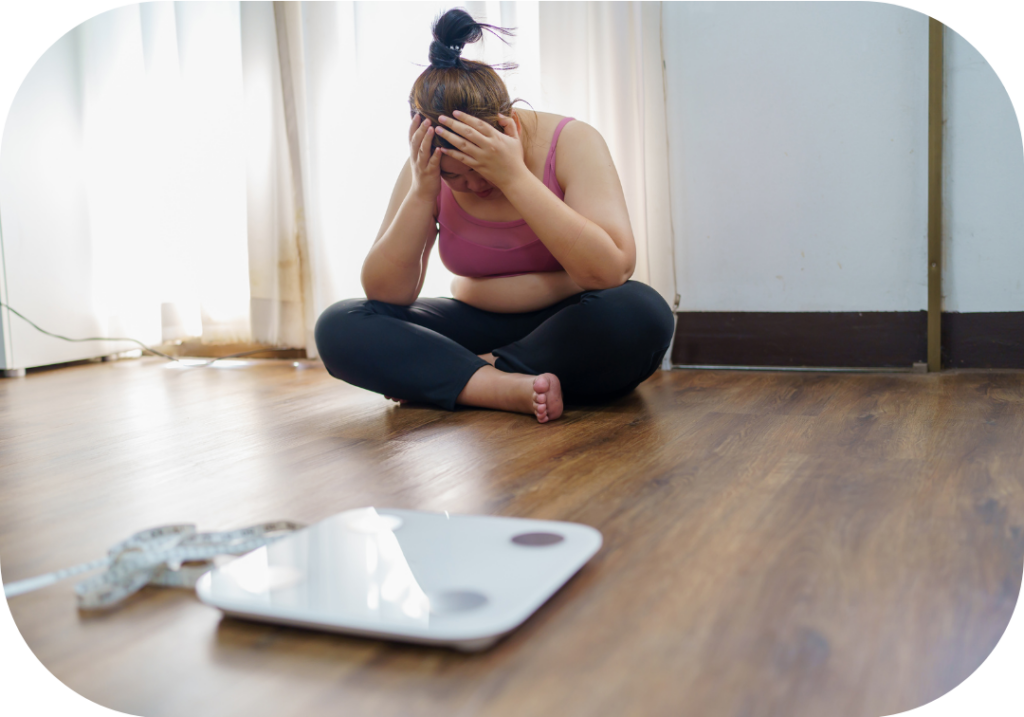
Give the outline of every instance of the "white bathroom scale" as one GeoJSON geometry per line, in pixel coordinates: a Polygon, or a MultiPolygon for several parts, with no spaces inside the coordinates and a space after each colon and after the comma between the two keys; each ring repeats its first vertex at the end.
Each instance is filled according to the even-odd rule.
{"type": "Polygon", "coordinates": [[[597,529],[576,523],[487,516],[452,515],[406,510],[363,508],[343,512],[285,537],[205,574],[195,586],[200,599],[232,616],[302,627],[475,651],[485,649],[521,624],[560,588],[599,550],[603,538],[597,529]]]}

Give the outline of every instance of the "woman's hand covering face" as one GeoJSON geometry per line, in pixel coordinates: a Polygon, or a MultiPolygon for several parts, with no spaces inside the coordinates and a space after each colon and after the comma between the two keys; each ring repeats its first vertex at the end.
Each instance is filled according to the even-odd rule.
{"type": "Polygon", "coordinates": [[[440,191],[441,186],[440,171],[440,164],[441,154],[439,149],[432,151],[431,147],[434,135],[434,128],[430,126],[430,119],[417,113],[412,120],[409,131],[410,139],[410,165],[412,173],[412,183],[410,192],[419,196],[425,200],[433,202],[440,191]]]}
{"type": "Polygon", "coordinates": [[[520,172],[526,169],[522,142],[515,121],[500,114],[498,122],[504,129],[504,134],[482,120],[459,111],[454,111],[455,119],[442,115],[439,119],[444,126],[435,128],[438,134],[457,149],[441,149],[445,154],[473,169],[489,182],[500,188],[520,172]]]}

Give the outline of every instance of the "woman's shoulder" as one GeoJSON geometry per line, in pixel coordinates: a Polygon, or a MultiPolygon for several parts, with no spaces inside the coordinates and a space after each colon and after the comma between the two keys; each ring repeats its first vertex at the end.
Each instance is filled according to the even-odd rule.
{"type": "Polygon", "coordinates": [[[542,176],[551,145],[555,142],[555,166],[556,179],[563,190],[570,178],[588,170],[588,156],[608,157],[609,153],[605,142],[599,131],[586,122],[560,114],[534,111],[530,111],[532,115],[527,126],[534,134],[535,140],[531,153],[530,165],[538,177],[542,176]],[[565,119],[572,119],[563,126],[555,141],[555,132],[565,119]]]}
{"type": "Polygon", "coordinates": [[[558,138],[555,155],[555,163],[556,177],[560,185],[564,188],[574,175],[580,172],[588,172],[593,170],[593,159],[598,157],[610,159],[610,153],[604,139],[598,130],[582,120],[573,120],[564,126],[558,138]]]}
{"type": "Polygon", "coordinates": [[[563,128],[557,140],[560,146],[564,138],[569,138],[570,143],[585,142],[591,140],[595,137],[600,138],[600,133],[590,125],[580,120],[560,114],[534,111],[534,130],[541,144],[549,145],[559,125],[565,120],[570,120],[563,128]]]}
{"type": "Polygon", "coordinates": [[[582,120],[574,119],[564,126],[558,140],[557,151],[565,144],[569,149],[587,148],[596,144],[605,145],[604,139],[598,130],[582,120]]]}

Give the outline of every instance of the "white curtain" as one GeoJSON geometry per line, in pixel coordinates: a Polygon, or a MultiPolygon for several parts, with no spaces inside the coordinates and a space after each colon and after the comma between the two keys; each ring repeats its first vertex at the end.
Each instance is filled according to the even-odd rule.
{"type": "Polygon", "coordinates": [[[84,159],[89,235],[93,249],[93,303],[99,315],[120,317],[108,329],[153,335],[147,324],[166,325],[166,339],[198,334],[210,342],[246,341],[250,338],[247,294],[244,143],[237,130],[243,120],[238,3],[147,3],[112,10],[74,29],[79,45],[82,108],[80,140],[84,159]]]}
{"type": "MultiPolygon", "coordinates": [[[[383,217],[397,173],[407,157],[408,92],[427,61],[431,22],[450,3],[298,2],[156,2],[122,7],[91,19],[60,40],[28,77],[13,106],[0,163],[0,191],[6,245],[28,248],[73,243],[82,260],[65,270],[87,273],[66,282],[82,295],[73,311],[32,311],[62,333],[130,335],[150,342],[200,335],[205,342],[251,341],[316,349],[311,334],[317,315],[336,300],[361,295],[359,268],[383,217]],[[64,151],[40,157],[58,138],[64,151]]],[[[574,116],[597,127],[608,143],[622,181],[638,247],[636,279],[650,283],[672,304],[674,295],[659,3],[467,2],[465,8],[481,21],[518,29],[508,46],[485,32],[485,41],[466,48],[466,56],[494,63],[517,61],[520,70],[504,74],[511,94],[540,110],[574,116]]],[[[448,295],[450,278],[434,251],[423,295],[448,295]]],[[[28,296],[14,279],[12,296],[28,296]]]]}
{"type": "MultiPolygon", "coordinates": [[[[250,307],[253,337],[257,342],[293,346],[306,346],[308,321],[305,313],[308,264],[300,250],[303,226],[301,183],[294,178],[293,160],[299,156],[291,147],[285,113],[286,106],[273,5],[268,2],[244,2],[240,12],[245,105],[248,253],[250,307]]],[[[287,106],[295,106],[290,97],[287,106]]]]}

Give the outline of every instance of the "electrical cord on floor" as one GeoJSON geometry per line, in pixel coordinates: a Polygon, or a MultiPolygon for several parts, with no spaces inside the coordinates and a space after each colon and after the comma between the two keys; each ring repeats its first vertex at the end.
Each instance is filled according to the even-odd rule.
{"type": "MultiPolygon", "coordinates": [[[[184,363],[181,359],[161,352],[146,345],[137,339],[116,337],[101,337],[73,338],[54,333],[44,329],[7,304],[0,302],[0,307],[5,308],[43,334],[69,342],[107,341],[112,342],[130,342],[139,345],[143,351],[156,355],[175,362],[184,363]]],[[[197,368],[205,367],[221,360],[242,357],[258,353],[278,351],[288,351],[293,349],[269,348],[262,348],[214,358],[201,364],[187,364],[197,368]]]]}

